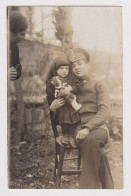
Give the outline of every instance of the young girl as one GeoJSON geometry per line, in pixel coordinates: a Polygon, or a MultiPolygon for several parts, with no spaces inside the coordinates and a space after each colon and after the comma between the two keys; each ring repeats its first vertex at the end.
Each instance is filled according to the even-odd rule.
{"type": "Polygon", "coordinates": [[[55,119],[56,119],[58,124],[61,125],[63,135],[61,143],[68,146],[69,144],[73,147],[76,147],[74,135],[73,128],[76,124],[76,123],[80,122],[80,118],[78,112],[78,111],[81,107],[81,104],[77,103],[75,94],[74,94],[80,86],[81,82],[79,79],[70,72],[71,66],[67,59],[64,57],[59,57],[54,60],[53,67],[54,75],[53,77],[48,79],[46,83],[46,88],[47,98],[49,105],[50,106],[53,101],[59,97],[61,97],[67,102],[62,106],[56,110],[55,119]],[[67,96],[62,93],[63,89],[67,90],[71,93],[67,96]]]}

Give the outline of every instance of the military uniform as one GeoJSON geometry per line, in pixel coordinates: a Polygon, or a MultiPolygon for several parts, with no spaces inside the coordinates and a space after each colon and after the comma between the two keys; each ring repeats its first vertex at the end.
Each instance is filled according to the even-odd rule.
{"type": "MultiPolygon", "coordinates": [[[[104,82],[95,80],[88,74],[85,73],[86,78],[83,77],[81,88],[79,90],[76,94],[77,101],[82,105],[79,111],[80,118],[82,122],[76,125],[75,130],[76,135],[81,130],[84,128],[89,131],[84,139],[77,139],[77,142],[80,147],[81,154],[82,160],[82,170],[80,178],[80,189],[113,189],[114,185],[106,153],[104,151],[104,145],[108,142],[109,132],[107,125],[107,122],[111,115],[111,111],[109,95],[107,88],[104,82]]],[[[82,60],[88,64],[90,58],[88,53],[86,50],[78,48],[73,50],[70,56],[69,52],[68,57],[71,63],[71,64],[76,63],[77,66],[76,70],[81,68],[78,68],[78,64],[76,62],[82,60]]]]}

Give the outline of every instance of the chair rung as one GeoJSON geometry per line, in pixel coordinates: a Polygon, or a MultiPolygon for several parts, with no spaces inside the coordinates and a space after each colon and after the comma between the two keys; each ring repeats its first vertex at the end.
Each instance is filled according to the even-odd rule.
{"type": "Polygon", "coordinates": [[[71,158],[64,158],[64,161],[69,160],[74,160],[79,158],[77,157],[73,157],[71,158]]]}
{"type": "Polygon", "coordinates": [[[82,173],[81,172],[81,170],[63,170],[62,173],[62,175],[74,175],[82,173]]]}

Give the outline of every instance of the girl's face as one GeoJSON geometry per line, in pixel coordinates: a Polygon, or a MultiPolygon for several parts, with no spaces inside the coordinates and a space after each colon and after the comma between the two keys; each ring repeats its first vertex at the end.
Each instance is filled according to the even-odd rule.
{"type": "Polygon", "coordinates": [[[57,71],[57,75],[64,78],[65,77],[69,74],[69,67],[67,66],[61,66],[57,69],[56,73],[57,71]]]}

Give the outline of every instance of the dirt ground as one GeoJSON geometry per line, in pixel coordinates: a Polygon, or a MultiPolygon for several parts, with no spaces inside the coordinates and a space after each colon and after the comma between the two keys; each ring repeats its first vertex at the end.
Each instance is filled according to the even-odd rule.
{"type": "MultiPolygon", "coordinates": [[[[40,139],[38,139],[32,142],[28,142],[26,141],[22,142],[17,145],[13,146],[11,146],[10,153],[10,161],[9,172],[10,176],[9,181],[9,188],[14,189],[55,189],[55,185],[53,180],[54,160],[55,149],[54,146],[55,145],[53,136],[51,134],[40,139]]],[[[110,139],[110,141],[106,148],[107,153],[109,160],[110,165],[113,178],[115,187],[115,189],[122,189],[123,187],[123,147],[122,142],[123,141],[119,140],[110,139]]],[[[67,189],[78,189],[79,185],[79,176],[75,175],[73,176],[62,176],[62,188],[67,189]]],[[[75,167],[75,163],[70,163],[71,167],[75,167]]]]}

